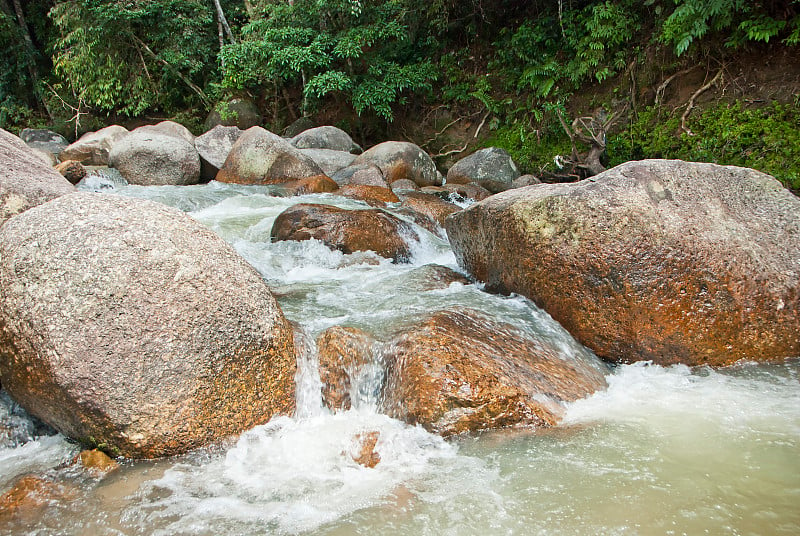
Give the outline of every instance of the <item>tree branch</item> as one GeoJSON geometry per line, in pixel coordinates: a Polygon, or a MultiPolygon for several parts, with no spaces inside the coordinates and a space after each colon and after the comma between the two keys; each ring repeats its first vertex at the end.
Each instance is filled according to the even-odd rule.
{"type": "Polygon", "coordinates": [[[689,135],[693,136],[695,135],[686,125],[686,121],[694,106],[696,98],[718,82],[722,77],[724,72],[725,66],[722,66],[718,71],[711,81],[699,88],[691,97],[688,102],[687,107],[681,118],[681,129],[689,135]]]}

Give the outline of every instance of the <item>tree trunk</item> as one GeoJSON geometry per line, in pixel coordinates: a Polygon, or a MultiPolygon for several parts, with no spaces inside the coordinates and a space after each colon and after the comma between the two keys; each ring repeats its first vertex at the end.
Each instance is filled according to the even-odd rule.
{"type": "Polygon", "coordinates": [[[230,27],[224,13],[223,9],[219,0],[214,0],[214,3],[216,10],[219,24],[223,27],[228,38],[231,43],[237,43],[233,35],[230,27]]]}

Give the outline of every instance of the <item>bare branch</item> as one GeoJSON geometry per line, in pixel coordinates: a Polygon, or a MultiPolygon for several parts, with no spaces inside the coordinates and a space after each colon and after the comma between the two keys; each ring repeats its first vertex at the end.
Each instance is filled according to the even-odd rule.
{"type": "Polygon", "coordinates": [[[725,67],[723,66],[718,71],[711,81],[710,81],[698,89],[691,97],[688,102],[687,107],[681,118],[681,129],[689,135],[692,136],[696,135],[686,126],[686,121],[694,106],[696,98],[713,86],[723,77],[725,67]]]}

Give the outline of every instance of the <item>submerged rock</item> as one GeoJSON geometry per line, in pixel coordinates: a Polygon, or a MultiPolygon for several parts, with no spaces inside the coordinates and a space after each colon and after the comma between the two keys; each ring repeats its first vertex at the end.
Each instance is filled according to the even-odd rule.
{"type": "Polygon", "coordinates": [[[384,353],[388,368],[388,376],[384,392],[384,409],[390,415],[413,424],[420,424],[428,430],[445,436],[465,432],[519,425],[552,426],[563,413],[562,402],[577,400],[605,387],[604,368],[599,361],[586,360],[566,355],[557,348],[510,325],[493,320],[474,310],[459,309],[438,312],[417,327],[401,335],[386,346],[384,353]]]}
{"type": "Polygon", "coordinates": [[[74,186],[50,166],[45,163],[19,138],[0,128],[0,226],[13,216],[33,207],[74,191],[74,186]]]}
{"type": "Polygon", "coordinates": [[[13,519],[22,517],[27,518],[41,515],[42,510],[52,501],[67,501],[75,498],[76,494],[74,490],[47,479],[31,475],[27,475],[17,480],[10,490],[0,496],[0,521],[7,523],[13,519]]]}
{"type": "Polygon", "coordinates": [[[381,460],[381,456],[375,449],[380,436],[380,431],[372,431],[355,435],[354,441],[354,448],[350,454],[353,460],[360,465],[369,468],[374,468],[381,460]]]}
{"type": "Polygon", "coordinates": [[[123,138],[115,144],[109,155],[109,166],[118,169],[128,183],[147,186],[156,185],[186,185],[197,184],[200,179],[200,158],[194,145],[178,134],[164,134],[154,127],[150,128],[141,127],[123,138]]]}
{"type": "Polygon", "coordinates": [[[227,159],[217,175],[216,180],[223,182],[243,184],[278,184],[323,174],[322,170],[314,161],[284,139],[260,127],[252,127],[244,132],[232,147],[227,159]]]}
{"type": "Polygon", "coordinates": [[[63,161],[70,160],[78,161],[85,165],[100,166],[104,166],[108,165],[109,155],[115,144],[130,133],[127,128],[117,125],[111,125],[95,132],[90,132],[85,134],[75,142],[67,147],[59,154],[59,158],[63,161]]]}
{"type": "Polygon", "coordinates": [[[374,251],[381,256],[392,259],[396,262],[407,262],[411,255],[406,239],[414,240],[419,239],[411,225],[385,211],[378,209],[348,210],[328,205],[308,204],[298,204],[287,209],[276,218],[271,231],[272,241],[291,240],[299,241],[313,239],[319,240],[332,249],[336,249],[348,254],[357,251],[374,251]]]}
{"type": "Polygon", "coordinates": [[[291,329],[261,276],[218,236],[182,212],[154,202],[105,194],[75,193],[32,209],[0,227],[0,382],[21,406],[68,436],[116,455],[147,458],[178,454],[268,421],[273,414],[293,412],[295,362],[291,329]]]}
{"type": "Polygon", "coordinates": [[[112,459],[105,453],[97,449],[81,451],[76,460],[92,474],[96,476],[100,476],[114,471],[119,468],[119,463],[112,459]]]}
{"type": "Polygon", "coordinates": [[[431,157],[415,144],[407,142],[388,141],[377,145],[364,152],[355,159],[353,164],[372,164],[377,166],[381,171],[386,181],[390,184],[398,180],[407,179],[412,181],[419,186],[441,185],[441,179],[437,173],[436,167],[431,157]]]}
{"type": "Polygon", "coordinates": [[[368,334],[362,330],[351,327],[334,326],[322,332],[317,341],[317,348],[319,359],[319,369],[322,386],[322,398],[324,406],[333,411],[348,410],[352,408],[351,392],[353,388],[357,388],[358,378],[364,368],[369,367],[373,364],[373,351],[375,340],[368,334]]]}
{"type": "Polygon", "coordinates": [[[520,293],[532,299],[580,341],[606,360],[626,362],[650,359],[659,364],[726,365],[741,359],[770,360],[800,356],[800,201],[770,176],[750,169],[677,161],[650,160],[627,163],[575,184],[543,184],[497,194],[448,218],[447,231],[460,265],[493,290],[520,293]]]}

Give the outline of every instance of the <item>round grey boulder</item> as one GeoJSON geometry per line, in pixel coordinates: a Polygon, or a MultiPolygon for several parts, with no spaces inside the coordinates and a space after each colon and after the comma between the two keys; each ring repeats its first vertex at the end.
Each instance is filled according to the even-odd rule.
{"type": "Polygon", "coordinates": [[[207,131],[218,125],[227,126],[234,126],[240,129],[245,130],[261,124],[262,117],[257,107],[251,100],[242,98],[232,98],[232,99],[218,103],[206,119],[204,126],[207,131]]]}
{"type": "Polygon", "coordinates": [[[195,146],[179,136],[168,135],[148,130],[136,130],[115,144],[109,156],[109,166],[117,169],[130,184],[143,185],[181,185],[198,184],[200,177],[200,159],[195,146]]]}
{"type": "Polygon", "coordinates": [[[95,132],[90,132],[85,134],[78,140],[66,148],[59,154],[59,158],[63,161],[72,160],[80,162],[85,165],[100,166],[104,166],[108,165],[109,153],[116,143],[128,135],[129,131],[124,127],[117,125],[111,125],[95,132]]]}
{"type": "Polygon", "coordinates": [[[398,180],[409,179],[420,187],[440,185],[442,181],[438,175],[436,167],[431,157],[415,144],[408,142],[389,141],[374,146],[357,157],[353,164],[374,164],[380,169],[388,183],[392,183],[398,180]]]}
{"type": "Polygon", "coordinates": [[[155,202],[106,194],[74,193],[28,211],[0,227],[0,382],[13,398],[31,413],[70,437],[113,454],[136,458],[151,458],[177,454],[238,433],[270,419],[273,415],[293,412],[295,361],[292,330],[261,276],[221,238],[180,211],[155,202]]]}
{"type": "Polygon", "coordinates": [[[204,180],[213,180],[227,158],[233,146],[243,132],[239,127],[218,125],[195,139],[195,146],[201,159],[201,175],[204,180]]]}
{"type": "Polygon", "coordinates": [[[49,153],[57,157],[70,143],[61,135],[48,129],[34,129],[26,128],[21,131],[20,137],[29,147],[49,153]]]}
{"type": "Polygon", "coordinates": [[[349,134],[339,128],[332,126],[321,126],[306,130],[292,138],[292,144],[301,149],[325,149],[348,152],[358,154],[362,152],[362,148],[352,140],[349,134]]]}
{"type": "Polygon", "coordinates": [[[349,166],[356,156],[348,152],[337,150],[314,148],[300,149],[301,153],[310,158],[320,167],[325,174],[331,177],[340,170],[349,166]]]}
{"type": "Polygon", "coordinates": [[[519,177],[520,173],[508,152],[501,148],[489,147],[478,151],[458,161],[447,173],[446,183],[455,184],[466,184],[473,181],[493,193],[497,193],[511,188],[513,181],[519,177]]]}

